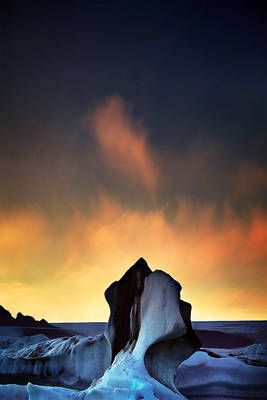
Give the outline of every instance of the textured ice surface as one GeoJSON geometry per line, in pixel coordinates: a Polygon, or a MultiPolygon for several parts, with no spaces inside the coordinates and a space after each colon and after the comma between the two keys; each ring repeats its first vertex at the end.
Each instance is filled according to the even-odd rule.
{"type": "Polygon", "coordinates": [[[236,358],[248,364],[259,366],[263,366],[267,367],[267,343],[261,344],[256,343],[254,344],[243,348],[231,349],[206,349],[212,351],[216,355],[223,357],[227,357],[227,356],[236,358]]]}
{"type": "Polygon", "coordinates": [[[29,394],[26,387],[24,386],[12,384],[9,384],[5,385],[0,385],[0,399],[3,400],[28,400],[29,398],[29,394]]]}
{"type": "Polygon", "coordinates": [[[1,375],[14,376],[14,380],[19,376],[19,381],[27,383],[30,377],[34,382],[75,387],[87,387],[93,379],[101,377],[108,366],[110,362],[109,348],[108,343],[103,335],[93,338],[88,338],[77,336],[69,338],[61,338],[49,340],[43,335],[14,339],[16,338],[0,338],[0,367],[1,375]]]}
{"type": "Polygon", "coordinates": [[[82,392],[72,391],[68,389],[30,385],[26,386],[31,400],[61,400],[65,399],[80,400],[124,400],[128,399],[135,400],[156,400],[160,399],[165,400],[181,400],[186,398],[181,394],[175,393],[148,375],[147,371],[144,366],[142,359],[136,359],[129,351],[119,353],[116,357],[110,369],[107,370],[102,378],[88,389],[82,392]]]}
{"type": "Polygon", "coordinates": [[[200,351],[195,353],[178,367],[176,378],[176,385],[183,394],[190,399],[200,396],[201,397],[215,396],[224,397],[240,397],[244,399],[267,399],[267,368],[245,364],[236,358],[230,357],[214,358],[203,352],[200,351]]]}
{"type": "Polygon", "coordinates": [[[10,355],[17,356],[19,350],[23,349],[27,346],[32,345],[34,345],[45,341],[49,339],[44,335],[42,334],[38,334],[40,335],[28,336],[21,338],[4,336],[0,337],[0,357],[8,356],[10,355]]]}
{"type": "MultiPolygon", "coordinates": [[[[195,353],[178,367],[176,382],[179,389],[183,394],[175,393],[165,387],[148,375],[143,363],[129,352],[122,352],[117,355],[111,367],[105,373],[103,377],[88,389],[80,392],[68,389],[33,385],[29,384],[27,388],[16,385],[10,385],[0,386],[0,400],[18,399],[22,400],[27,399],[26,392],[31,400],[123,400],[130,399],[135,400],[139,399],[152,400],[156,399],[167,400],[179,400],[187,398],[192,400],[199,399],[217,400],[222,399],[267,399],[267,368],[263,367],[248,365],[232,357],[214,358],[201,351],[195,353]]],[[[248,349],[249,354],[253,349],[248,349]]]]}

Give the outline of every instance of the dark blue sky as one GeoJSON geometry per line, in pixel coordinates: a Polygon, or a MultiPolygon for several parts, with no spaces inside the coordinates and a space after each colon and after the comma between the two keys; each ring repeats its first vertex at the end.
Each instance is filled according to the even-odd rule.
{"type": "MultiPolygon", "coordinates": [[[[48,149],[54,148],[53,161],[68,146],[70,161],[76,167],[81,182],[87,179],[83,171],[90,139],[84,131],[81,121],[85,114],[110,95],[119,94],[130,107],[133,118],[140,120],[149,133],[149,142],[158,150],[172,149],[179,157],[192,148],[217,148],[217,168],[227,174],[241,162],[252,162],[260,168],[266,167],[266,105],[265,90],[266,54],[264,1],[204,1],[150,2],[100,1],[7,1],[2,6],[2,53],[3,57],[1,123],[3,133],[0,152],[5,156],[5,178],[15,183],[13,179],[25,182],[19,163],[37,157],[48,149]]],[[[185,189],[191,195],[202,194],[198,184],[185,189]]],[[[7,200],[17,196],[5,186],[3,197],[7,200]]],[[[32,177],[32,188],[38,179],[32,177]]],[[[204,189],[203,197],[211,195],[204,189]]],[[[32,194],[25,190],[26,199],[32,194]]],[[[221,192],[218,187],[215,191],[221,197],[221,192]]]]}

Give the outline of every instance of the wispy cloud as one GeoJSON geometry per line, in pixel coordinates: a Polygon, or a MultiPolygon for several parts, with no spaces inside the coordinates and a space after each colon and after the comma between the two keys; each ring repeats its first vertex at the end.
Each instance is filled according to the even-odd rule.
{"type": "Polygon", "coordinates": [[[115,95],[108,99],[105,103],[97,107],[92,116],[89,118],[91,127],[100,147],[102,159],[106,164],[124,178],[129,179],[134,183],[139,182],[143,183],[148,189],[153,190],[157,183],[157,167],[153,159],[153,150],[148,142],[148,134],[141,126],[132,120],[124,102],[119,96],[115,95]]]}

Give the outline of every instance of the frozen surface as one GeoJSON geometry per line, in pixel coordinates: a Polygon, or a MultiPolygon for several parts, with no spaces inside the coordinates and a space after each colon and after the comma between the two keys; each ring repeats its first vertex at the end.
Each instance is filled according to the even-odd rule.
{"type": "Polygon", "coordinates": [[[192,322],[193,328],[197,330],[207,330],[221,332],[228,334],[234,334],[232,335],[238,334],[246,336],[250,339],[255,343],[267,343],[267,321],[201,321],[199,322],[192,322]]]}
{"type": "MultiPolygon", "coordinates": [[[[206,349],[221,358],[214,358],[203,352],[197,352],[187,360],[183,362],[177,370],[176,385],[186,398],[193,400],[216,400],[228,398],[232,400],[259,399],[267,399],[267,368],[263,366],[267,364],[267,344],[254,344],[245,348],[227,349],[218,348],[206,349]]],[[[8,363],[2,362],[9,357],[15,362],[16,369],[10,371],[26,375],[25,384],[30,380],[27,368],[35,360],[40,369],[36,368],[35,372],[46,370],[47,377],[44,384],[50,384],[53,374],[57,380],[52,384],[75,386],[82,379],[82,387],[88,386],[92,379],[92,368],[95,375],[93,359],[100,360],[97,355],[89,355],[88,349],[92,339],[82,337],[66,338],[50,340],[42,334],[24,338],[6,337],[0,337],[0,369],[2,374],[5,367],[8,372],[8,363]],[[46,360],[42,369],[38,360],[43,356],[46,360]],[[64,366],[64,371],[58,372],[64,366]]],[[[129,354],[116,358],[113,366],[105,374],[102,380],[85,391],[68,390],[63,388],[48,387],[33,385],[24,386],[16,385],[0,385],[0,400],[53,399],[91,399],[136,399],[144,397],[144,399],[167,399],[166,393],[162,393],[162,385],[149,376],[142,363],[128,358],[129,354]]],[[[168,391],[169,399],[182,399],[181,395],[168,391]]],[[[245,330],[244,322],[241,331],[245,330]]],[[[100,370],[98,376],[102,376],[100,370]]]]}
{"type": "Polygon", "coordinates": [[[248,365],[233,357],[227,357],[217,358],[211,357],[206,353],[200,351],[195,353],[178,367],[176,378],[176,385],[183,394],[190,399],[198,398],[199,396],[204,398],[210,396],[231,397],[239,397],[245,399],[267,399],[267,368],[258,366],[248,365]]]}
{"type": "Polygon", "coordinates": [[[3,357],[2,358],[6,356],[12,355],[16,356],[18,354],[19,350],[23,349],[28,346],[37,344],[48,340],[48,339],[45,335],[41,334],[38,334],[40,335],[21,337],[10,337],[4,336],[0,337],[0,357],[3,357]]]}
{"type": "Polygon", "coordinates": [[[107,323],[105,322],[79,322],[77,323],[52,323],[54,327],[55,326],[61,329],[74,332],[81,335],[93,337],[102,333],[104,333],[107,323]]]}
{"type": "MultiPolygon", "coordinates": [[[[158,399],[167,400],[189,399],[193,400],[206,399],[213,400],[226,399],[237,400],[254,399],[267,399],[267,368],[258,366],[248,365],[231,356],[225,356],[221,358],[214,358],[200,351],[195,353],[178,367],[177,372],[176,383],[181,393],[175,393],[159,383],[149,376],[142,361],[129,352],[122,352],[116,356],[114,362],[101,379],[93,384],[87,390],[79,391],[61,388],[39,386],[30,384],[26,387],[15,385],[8,385],[0,386],[0,396],[1,400],[19,399],[40,400],[111,400],[141,399],[150,400],[158,399]]],[[[242,354],[252,354],[254,349],[242,349],[242,354]]]]}
{"type": "Polygon", "coordinates": [[[267,343],[262,344],[258,344],[254,344],[244,348],[230,349],[206,349],[209,350],[213,353],[219,356],[224,357],[233,357],[248,364],[258,366],[263,366],[267,367],[267,343]]]}
{"type": "Polygon", "coordinates": [[[27,400],[29,399],[29,395],[27,390],[25,386],[18,385],[12,384],[8,384],[6,385],[0,385],[0,399],[3,400],[27,400]]]}
{"type": "Polygon", "coordinates": [[[0,343],[0,367],[1,375],[9,378],[13,376],[13,381],[23,382],[27,383],[29,379],[37,383],[69,386],[74,387],[87,387],[93,379],[101,377],[108,366],[110,362],[109,347],[104,335],[93,338],[77,336],[69,338],[60,338],[49,340],[43,335],[36,336],[14,339],[16,338],[1,338],[0,343]]]}

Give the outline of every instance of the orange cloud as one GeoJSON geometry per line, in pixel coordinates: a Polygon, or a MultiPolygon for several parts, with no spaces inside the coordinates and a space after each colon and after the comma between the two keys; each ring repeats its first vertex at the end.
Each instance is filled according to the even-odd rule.
{"type": "Polygon", "coordinates": [[[106,320],[108,316],[108,308],[103,295],[105,288],[113,281],[119,278],[132,263],[140,256],[145,257],[152,268],[160,268],[166,270],[183,285],[182,297],[193,303],[193,319],[242,319],[265,318],[266,264],[267,214],[257,208],[249,220],[244,221],[236,216],[230,209],[225,208],[224,217],[217,221],[214,205],[198,206],[186,200],[178,204],[176,215],[172,221],[166,221],[164,208],[148,211],[132,210],[123,206],[116,200],[102,193],[97,202],[91,204],[88,214],[77,211],[67,217],[59,229],[55,217],[46,218],[39,212],[25,211],[21,214],[10,215],[8,219],[2,221],[0,240],[1,255],[0,260],[0,269],[3,273],[0,296],[0,303],[14,312],[20,310],[40,318],[45,317],[51,321],[61,320],[75,321],[106,320]]]}
{"type": "MultiPolygon", "coordinates": [[[[73,157],[74,137],[63,143],[52,143],[53,131],[32,149],[16,160],[16,169],[9,165],[11,179],[2,179],[2,193],[8,192],[10,183],[12,196],[21,190],[27,197],[21,199],[21,204],[35,204],[37,200],[42,202],[43,209],[26,208],[11,212],[19,202],[2,202],[10,206],[10,211],[0,211],[0,303],[12,310],[32,314],[37,318],[47,317],[50,321],[63,320],[105,320],[108,316],[108,307],[104,299],[103,292],[110,283],[121,276],[130,265],[140,256],[145,257],[152,268],[164,269],[182,283],[184,299],[193,303],[193,318],[198,319],[239,319],[267,318],[265,309],[267,278],[267,214],[263,209],[261,199],[267,180],[266,168],[251,162],[237,165],[233,159],[225,166],[227,151],[216,144],[195,144],[182,154],[174,151],[157,151],[149,144],[147,132],[137,123],[133,122],[122,99],[118,96],[112,96],[94,111],[89,119],[91,131],[96,139],[98,147],[92,146],[90,153],[90,166],[86,169],[87,161],[73,157]],[[236,212],[236,204],[245,204],[244,210],[236,212]],[[198,192],[203,202],[196,200],[198,192]],[[139,191],[141,184],[147,191],[139,191]],[[218,203],[222,209],[218,214],[218,203]],[[111,191],[112,196],[107,194],[106,190],[111,191]]],[[[88,157],[88,149],[85,145],[83,157],[88,157]]]]}
{"type": "Polygon", "coordinates": [[[153,157],[153,152],[148,143],[147,138],[147,133],[141,128],[140,124],[134,124],[126,110],[123,100],[118,96],[114,95],[107,100],[105,104],[98,107],[95,111],[90,119],[93,131],[100,146],[105,161],[108,166],[114,169],[119,175],[136,182],[141,182],[151,190],[155,189],[157,181],[157,169],[153,157]]]}

